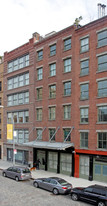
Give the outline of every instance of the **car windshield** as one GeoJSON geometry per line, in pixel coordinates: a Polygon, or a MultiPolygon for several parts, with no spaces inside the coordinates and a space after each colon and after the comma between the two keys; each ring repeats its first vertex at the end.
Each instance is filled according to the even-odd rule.
{"type": "Polygon", "coordinates": [[[68,184],[68,182],[64,181],[66,180],[61,179],[57,181],[62,185],[62,186],[68,184]]]}
{"type": "Polygon", "coordinates": [[[27,168],[26,168],[21,171],[24,173],[30,173],[30,170],[27,168]]]}

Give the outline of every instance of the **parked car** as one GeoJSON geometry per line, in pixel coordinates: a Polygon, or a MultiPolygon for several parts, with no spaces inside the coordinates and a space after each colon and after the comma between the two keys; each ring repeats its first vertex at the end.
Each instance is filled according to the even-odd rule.
{"type": "Polygon", "coordinates": [[[47,178],[39,178],[34,180],[33,184],[36,188],[41,187],[39,188],[45,189],[49,191],[54,192],[52,193],[56,195],[61,194],[68,194],[70,193],[72,188],[72,184],[69,183],[63,179],[58,177],[51,177],[47,178]]]}
{"type": "Polygon", "coordinates": [[[71,196],[72,200],[76,201],[80,199],[84,201],[85,201],[89,202],[93,204],[97,204],[97,206],[107,206],[107,187],[98,185],[93,185],[85,188],[81,187],[79,187],[73,188],[71,191],[71,196]]]}
{"type": "Polygon", "coordinates": [[[11,166],[13,167],[10,167],[6,169],[3,170],[2,175],[5,177],[7,177],[15,179],[17,181],[22,180],[26,180],[31,178],[31,173],[28,167],[15,166],[11,166]]]}

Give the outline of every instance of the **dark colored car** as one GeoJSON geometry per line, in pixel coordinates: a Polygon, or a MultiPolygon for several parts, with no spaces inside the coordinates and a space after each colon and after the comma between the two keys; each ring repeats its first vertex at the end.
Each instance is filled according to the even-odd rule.
{"type": "Polygon", "coordinates": [[[80,199],[84,201],[85,201],[89,202],[98,206],[107,206],[107,187],[105,186],[95,185],[91,185],[93,186],[85,187],[87,188],[79,187],[73,188],[71,191],[71,196],[72,200],[76,201],[80,199]]]}
{"type": "Polygon", "coordinates": [[[39,187],[43,189],[45,189],[49,191],[54,192],[52,193],[56,195],[61,194],[68,194],[70,193],[72,188],[72,184],[69,183],[63,179],[58,177],[51,177],[47,178],[39,178],[34,180],[33,184],[36,188],[39,187]]]}
{"type": "Polygon", "coordinates": [[[3,170],[2,174],[4,177],[8,177],[16,180],[17,181],[22,180],[26,180],[31,178],[31,173],[28,167],[24,167],[18,166],[20,167],[16,166],[12,166],[14,167],[10,167],[7,169],[3,170]]]}

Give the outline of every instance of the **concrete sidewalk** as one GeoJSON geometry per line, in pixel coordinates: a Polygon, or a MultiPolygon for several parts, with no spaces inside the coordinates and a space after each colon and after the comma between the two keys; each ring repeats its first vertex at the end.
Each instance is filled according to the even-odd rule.
{"type": "MultiPolygon", "coordinates": [[[[105,186],[107,186],[107,183],[100,182],[96,181],[90,181],[85,179],[79,178],[77,178],[69,176],[62,174],[53,173],[48,171],[40,170],[34,170],[36,171],[32,171],[32,178],[34,179],[44,177],[52,177],[52,176],[56,177],[60,177],[66,180],[74,186],[72,187],[85,187],[90,185],[97,184],[105,186]]],[[[1,171],[3,169],[5,169],[13,165],[13,163],[11,162],[0,160],[0,167],[1,171]]]]}

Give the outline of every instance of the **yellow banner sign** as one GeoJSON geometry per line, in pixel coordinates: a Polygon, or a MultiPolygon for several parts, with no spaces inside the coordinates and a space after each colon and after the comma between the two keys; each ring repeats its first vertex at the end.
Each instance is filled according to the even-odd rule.
{"type": "Polygon", "coordinates": [[[7,139],[12,140],[13,138],[13,124],[7,124],[7,139]]]}

